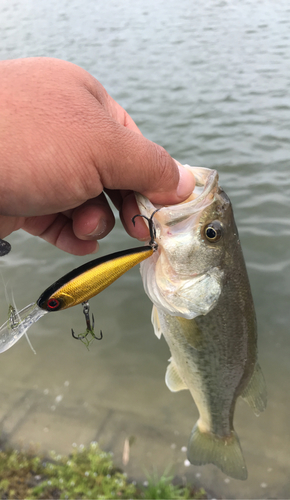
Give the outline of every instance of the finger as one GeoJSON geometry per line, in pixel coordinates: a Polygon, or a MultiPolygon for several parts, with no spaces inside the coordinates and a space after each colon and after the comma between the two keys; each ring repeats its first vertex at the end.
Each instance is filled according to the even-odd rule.
{"type": "Polygon", "coordinates": [[[104,189],[105,193],[108,195],[112,202],[119,212],[121,210],[124,198],[129,194],[133,192],[129,190],[114,190],[104,189]]]}
{"type": "Polygon", "coordinates": [[[12,217],[0,215],[0,238],[4,238],[9,235],[13,232],[16,231],[22,227],[25,220],[25,218],[23,217],[12,217]]]}
{"type": "Polygon", "coordinates": [[[103,194],[89,201],[77,208],[73,210],[72,216],[73,224],[73,230],[78,239],[85,240],[95,240],[104,238],[114,227],[115,221],[113,213],[104,194],[103,194]]]}
{"type": "Polygon", "coordinates": [[[126,111],[126,110],[119,105],[111,96],[107,94],[107,108],[111,117],[118,123],[131,130],[141,135],[142,135],[141,131],[140,130],[131,117],[126,111]]]}
{"type": "Polygon", "coordinates": [[[120,213],[120,217],[122,222],[125,229],[129,235],[138,239],[142,241],[150,240],[149,230],[143,218],[139,217],[135,219],[135,225],[133,224],[132,219],[135,215],[140,213],[135,197],[134,192],[130,192],[124,199],[120,213]]]}
{"type": "Polygon", "coordinates": [[[26,219],[22,227],[26,231],[32,235],[37,236],[54,245],[58,248],[71,254],[81,256],[97,252],[99,246],[97,241],[83,241],[78,238],[73,231],[73,224],[71,219],[62,214],[54,214],[40,217],[31,217],[26,219]]]}
{"type": "Polygon", "coordinates": [[[107,122],[98,137],[99,144],[95,154],[96,162],[102,185],[109,189],[127,189],[139,192],[148,197],[153,203],[164,204],[172,204],[182,202],[192,193],[195,183],[193,175],[190,171],[175,162],[165,150],[144,137],[129,130],[114,122],[107,122]]]}
{"type": "Polygon", "coordinates": [[[134,192],[126,190],[118,191],[110,190],[106,190],[106,192],[111,199],[115,206],[119,212],[121,221],[125,229],[129,235],[142,241],[150,240],[149,230],[143,218],[136,218],[134,225],[132,221],[134,216],[140,213],[135,197],[134,192]]]}
{"type": "MultiPolygon", "coordinates": [[[[166,204],[174,204],[185,200],[193,191],[195,182],[192,172],[176,162],[171,157],[163,148],[145,138],[126,112],[111,98],[106,94],[105,104],[95,100],[95,119],[91,122],[90,133],[90,146],[95,164],[103,187],[108,189],[131,190],[139,192],[148,197],[153,203],[166,204]]],[[[100,92],[99,82],[96,94],[100,92]]],[[[94,115],[90,115],[92,120],[94,115]]]]}
{"type": "MultiPolygon", "coordinates": [[[[85,78],[87,90],[93,95],[97,102],[99,102],[107,112],[107,113],[114,121],[118,123],[124,127],[129,129],[141,135],[143,135],[134,121],[124,108],[115,101],[107,92],[100,82],[90,75],[91,74],[86,73],[86,78],[85,78]]],[[[81,80],[84,82],[84,79],[81,80]]]]}
{"type": "MultiPolygon", "coordinates": [[[[59,223],[60,229],[55,243],[52,243],[59,249],[72,254],[80,256],[98,252],[99,246],[98,241],[86,241],[78,239],[74,233],[71,221],[67,220],[64,224],[59,223]]],[[[41,237],[52,244],[51,238],[55,232],[55,228],[53,228],[53,231],[47,232],[43,235],[41,237]]]]}

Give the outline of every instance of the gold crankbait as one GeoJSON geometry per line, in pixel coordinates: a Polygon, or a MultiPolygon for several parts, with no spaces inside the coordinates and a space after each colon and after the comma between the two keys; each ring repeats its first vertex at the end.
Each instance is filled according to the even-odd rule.
{"type": "Polygon", "coordinates": [[[148,245],[143,247],[134,248],[110,254],[91,261],[73,270],[58,280],[46,289],[40,296],[36,303],[40,308],[49,312],[62,310],[88,301],[88,300],[101,292],[126,272],[133,267],[153,254],[154,250],[152,246],[148,245]]]}
{"type": "MultiPolygon", "coordinates": [[[[51,285],[43,292],[35,303],[30,304],[20,311],[17,311],[15,307],[9,306],[9,318],[0,328],[0,353],[5,351],[13,345],[27,332],[28,328],[48,312],[60,311],[79,304],[83,304],[83,311],[86,321],[86,329],[85,333],[76,336],[72,329],[72,334],[74,338],[81,339],[86,338],[89,333],[96,339],[102,338],[102,332],[100,338],[96,337],[94,333],[94,318],[91,326],[89,315],[89,307],[88,300],[101,292],[134,266],[151,256],[157,248],[155,240],[155,229],[153,221],[154,211],[150,218],[145,217],[149,225],[150,237],[150,243],[146,246],[134,248],[113,253],[93,260],[84,264],[68,273],[51,285]]],[[[138,214],[131,220],[135,225],[135,218],[143,215],[138,214]]]]}

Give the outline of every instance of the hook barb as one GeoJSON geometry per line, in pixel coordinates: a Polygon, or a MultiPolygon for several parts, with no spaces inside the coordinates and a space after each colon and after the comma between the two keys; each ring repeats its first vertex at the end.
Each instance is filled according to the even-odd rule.
{"type": "Polygon", "coordinates": [[[84,343],[88,346],[90,342],[94,339],[99,340],[101,340],[103,337],[102,331],[100,329],[100,336],[98,337],[95,335],[94,330],[94,316],[92,313],[92,324],[91,322],[89,313],[90,309],[89,302],[87,301],[82,303],[83,309],[83,313],[85,317],[86,325],[86,329],[84,333],[82,334],[75,334],[73,329],[71,329],[71,331],[73,338],[83,341],[83,339],[85,339],[84,343]],[[87,338],[89,334],[90,334],[92,338],[90,339],[87,338]]]}

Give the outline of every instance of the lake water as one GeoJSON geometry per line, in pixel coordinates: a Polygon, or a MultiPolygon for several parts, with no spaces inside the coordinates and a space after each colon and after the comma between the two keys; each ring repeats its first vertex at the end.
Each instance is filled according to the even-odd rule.
{"type": "MultiPolygon", "coordinates": [[[[223,187],[232,200],[254,295],[259,328],[259,359],[267,382],[269,403],[266,412],[257,419],[243,400],[237,403],[235,423],[249,471],[248,481],[241,482],[228,478],[213,466],[195,467],[185,465],[184,448],[198,413],[188,392],[170,393],[163,382],[169,353],[166,343],[154,336],[150,320],[151,305],[144,293],[138,269],[134,269],[90,303],[96,319],[96,329],[103,329],[104,339],[91,345],[90,351],[71,337],[70,330],[82,331],[84,323],[81,307],[44,317],[28,333],[37,353],[35,357],[24,339],[1,356],[0,420],[3,440],[18,445],[35,442],[43,449],[55,448],[59,453],[69,453],[73,443],[78,446],[97,439],[106,450],[114,451],[116,462],[122,466],[122,452],[125,439],[134,436],[129,463],[124,468],[131,476],[142,479],[144,469],[156,468],[161,473],[171,464],[173,473],[205,487],[213,497],[234,498],[290,498],[289,420],[290,416],[289,384],[290,376],[290,153],[289,140],[290,118],[290,6],[287,0],[270,1],[166,0],[106,0],[64,0],[41,2],[34,0],[0,0],[0,57],[4,59],[32,56],[52,56],[76,63],[92,73],[130,114],[147,137],[162,145],[180,162],[218,169],[223,187]]],[[[50,283],[91,257],[79,258],[65,254],[42,241],[20,232],[8,238],[12,245],[12,252],[0,262],[2,278],[0,312],[1,323],[7,319],[6,287],[8,295],[12,290],[19,309],[35,300],[50,283]]],[[[135,245],[118,223],[112,234],[101,242],[100,255],[135,245]]]]}

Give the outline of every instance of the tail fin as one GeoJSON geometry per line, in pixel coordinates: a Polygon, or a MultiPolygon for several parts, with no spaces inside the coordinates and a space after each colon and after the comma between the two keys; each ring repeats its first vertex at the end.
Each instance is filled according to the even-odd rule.
{"type": "Polygon", "coordinates": [[[197,423],[193,429],[189,442],[188,451],[188,458],[191,463],[195,465],[201,465],[209,463],[213,463],[227,475],[236,479],[246,480],[248,475],[246,466],[238,438],[234,430],[232,431],[230,436],[225,438],[220,437],[209,432],[201,432],[197,423]]]}

